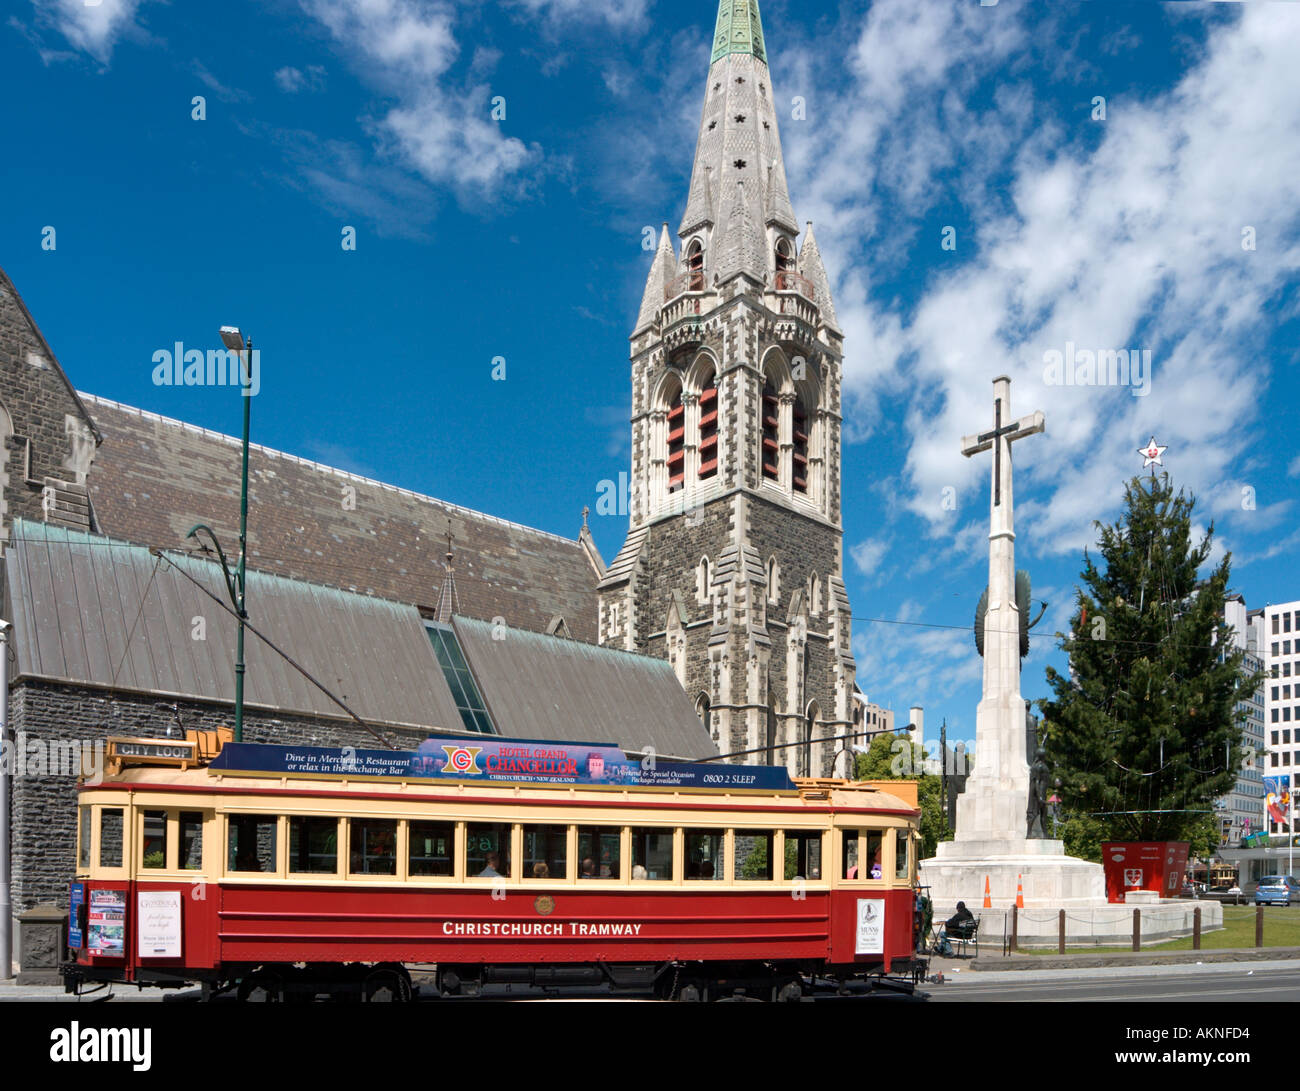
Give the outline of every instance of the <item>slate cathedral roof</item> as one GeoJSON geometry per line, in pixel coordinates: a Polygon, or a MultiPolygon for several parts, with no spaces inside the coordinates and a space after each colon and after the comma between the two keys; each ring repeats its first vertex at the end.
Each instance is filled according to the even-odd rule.
{"type": "MultiPolygon", "coordinates": [[[[14,630],[14,683],[29,679],[178,698],[233,702],[235,619],[200,589],[224,601],[225,587],[216,563],[172,550],[162,562],[144,547],[20,518],[2,564],[14,630]],[[194,618],[205,619],[204,640],[194,640],[194,618]]],[[[690,760],[718,753],[669,664],[663,660],[458,616],[449,623],[499,736],[572,742],[611,742],[630,752],[690,760]]],[[[465,733],[463,720],[423,619],[413,606],[251,570],[248,574],[249,622],[373,726],[465,733]]],[[[252,632],[246,641],[248,707],[342,720],[347,714],[252,632]]]]}
{"type": "MultiPolygon", "coordinates": [[[[436,610],[445,576],[448,520],[453,534],[455,582],[461,613],[486,620],[502,617],[508,626],[547,633],[561,617],[574,640],[597,642],[597,574],[582,540],[564,538],[254,444],[250,453],[249,564],[263,571],[413,605],[429,615],[436,610]]],[[[197,522],[210,523],[228,550],[238,539],[240,440],[84,393],[82,398],[103,438],[87,481],[97,529],[111,537],[160,548],[185,548],[184,534],[197,522]]]]}

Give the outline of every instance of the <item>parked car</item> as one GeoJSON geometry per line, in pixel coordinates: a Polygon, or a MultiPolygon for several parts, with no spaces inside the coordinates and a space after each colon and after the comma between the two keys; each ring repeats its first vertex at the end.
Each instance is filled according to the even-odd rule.
{"type": "Polygon", "coordinates": [[[1223,904],[1230,902],[1235,905],[1241,905],[1246,899],[1240,886],[1234,884],[1231,887],[1213,892],[1223,904]]]}
{"type": "Polygon", "coordinates": [[[1300,902],[1300,882],[1291,876],[1273,875],[1261,877],[1254,893],[1254,901],[1257,906],[1267,904],[1281,904],[1289,907],[1293,899],[1300,902]]]}

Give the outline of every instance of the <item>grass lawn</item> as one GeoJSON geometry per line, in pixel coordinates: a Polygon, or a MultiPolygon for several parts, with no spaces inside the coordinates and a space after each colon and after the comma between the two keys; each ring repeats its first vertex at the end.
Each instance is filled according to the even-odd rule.
{"type": "MultiPolygon", "coordinates": [[[[1201,939],[1201,949],[1206,950],[1254,947],[1256,910],[1254,906],[1238,906],[1224,905],[1223,910],[1224,928],[1214,931],[1203,931],[1201,939]]],[[[1300,907],[1264,906],[1264,947],[1300,946],[1300,907]]],[[[1142,946],[1143,951],[1180,951],[1193,949],[1191,935],[1184,938],[1142,946]]],[[[1108,953],[1131,952],[1131,945],[1102,947],[1071,945],[1067,941],[1067,953],[1108,953]]],[[[1020,954],[1051,955],[1057,954],[1056,947],[1049,948],[1021,949],[1020,954]]]]}

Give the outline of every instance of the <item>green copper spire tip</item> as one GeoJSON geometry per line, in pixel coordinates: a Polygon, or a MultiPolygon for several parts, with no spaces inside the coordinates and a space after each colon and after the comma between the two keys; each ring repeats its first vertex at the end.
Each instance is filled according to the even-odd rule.
{"type": "Polygon", "coordinates": [[[758,0],[720,0],[711,64],[727,55],[735,53],[750,54],[767,63],[758,0]]]}

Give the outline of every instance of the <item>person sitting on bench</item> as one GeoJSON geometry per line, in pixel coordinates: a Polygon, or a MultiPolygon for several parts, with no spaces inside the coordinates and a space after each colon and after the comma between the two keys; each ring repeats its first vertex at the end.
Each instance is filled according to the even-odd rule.
{"type": "Polygon", "coordinates": [[[946,957],[952,957],[953,951],[950,937],[961,939],[969,939],[976,925],[976,918],[967,908],[964,902],[958,901],[955,915],[948,919],[941,930],[938,942],[940,954],[946,957]]]}

